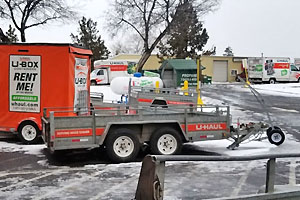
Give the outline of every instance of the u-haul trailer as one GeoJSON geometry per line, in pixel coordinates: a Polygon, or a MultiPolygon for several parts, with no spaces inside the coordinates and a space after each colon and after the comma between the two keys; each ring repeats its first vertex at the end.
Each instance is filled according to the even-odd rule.
{"type": "Polygon", "coordinates": [[[252,123],[234,129],[231,125],[231,118],[230,111],[228,106],[205,106],[187,105],[173,106],[169,105],[166,107],[161,105],[143,106],[116,105],[110,104],[106,108],[104,103],[101,107],[96,108],[90,110],[91,115],[75,116],[65,115],[73,110],[54,111],[50,108],[44,110],[43,125],[43,138],[47,146],[51,153],[63,150],[96,148],[104,145],[110,159],[115,162],[126,162],[134,160],[143,145],[149,146],[152,154],[157,154],[168,155],[180,153],[183,143],[197,141],[226,139],[231,138],[235,141],[227,148],[232,149],[237,148],[241,142],[247,140],[250,136],[262,134],[263,131],[267,131],[268,138],[271,143],[279,146],[285,139],[284,135],[280,129],[269,127],[262,123],[252,123]]]}
{"type": "Polygon", "coordinates": [[[228,107],[211,107],[216,111],[212,113],[201,111],[197,111],[197,107],[193,106],[180,107],[176,106],[166,108],[145,106],[147,107],[134,107],[123,105],[115,105],[114,107],[110,103],[109,107],[102,107],[97,109],[91,110],[92,115],[82,116],[61,116],[61,113],[66,113],[69,111],[51,111],[51,109],[45,110],[43,120],[43,138],[50,152],[54,153],[55,151],[73,149],[89,148],[105,146],[110,159],[116,162],[127,162],[135,159],[141,147],[145,143],[149,145],[153,154],[162,154],[166,155],[179,153],[183,143],[192,141],[220,139],[225,138],[230,134],[230,116],[228,107]]]}
{"type": "Polygon", "coordinates": [[[37,141],[42,129],[42,124],[41,120],[43,108],[48,107],[74,107],[73,112],[68,113],[69,116],[76,116],[77,114],[87,112],[79,109],[89,107],[89,85],[90,61],[91,51],[86,49],[69,44],[31,44],[27,43],[3,44],[0,44],[0,89],[1,93],[0,98],[0,131],[7,133],[16,133],[24,143],[34,143],[37,141]]]}

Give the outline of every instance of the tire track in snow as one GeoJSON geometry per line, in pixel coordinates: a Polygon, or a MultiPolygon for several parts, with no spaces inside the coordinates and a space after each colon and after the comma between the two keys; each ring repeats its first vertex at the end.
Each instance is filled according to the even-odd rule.
{"type": "Polygon", "coordinates": [[[60,192],[73,187],[77,185],[81,185],[82,183],[83,182],[88,180],[92,177],[95,177],[101,174],[102,173],[106,172],[110,170],[110,168],[105,168],[107,169],[101,169],[101,170],[91,174],[87,177],[83,177],[76,179],[71,183],[67,185],[64,185],[64,186],[49,192],[42,195],[37,196],[39,197],[32,198],[32,200],[39,200],[44,199],[50,196],[52,196],[59,193],[60,192]]]}
{"type": "Polygon", "coordinates": [[[25,185],[29,183],[43,178],[59,173],[61,173],[61,171],[59,170],[56,171],[51,173],[47,173],[33,178],[19,182],[20,183],[10,185],[5,187],[0,188],[1,191],[3,191],[13,188],[17,188],[19,186],[25,185]]]}
{"type": "Polygon", "coordinates": [[[113,193],[113,192],[118,190],[120,188],[124,188],[124,186],[125,186],[137,179],[138,179],[139,175],[140,174],[136,174],[136,175],[123,182],[122,184],[117,184],[109,189],[109,190],[102,191],[100,192],[95,196],[89,199],[90,200],[98,200],[102,198],[102,197],[106,197],[108,194],[113,193]]]}

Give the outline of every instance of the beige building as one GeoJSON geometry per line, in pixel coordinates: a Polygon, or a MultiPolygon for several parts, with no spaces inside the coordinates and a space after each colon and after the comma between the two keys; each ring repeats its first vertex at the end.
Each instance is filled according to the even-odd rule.
{"type": "MultiPolygon", "coordinates": [[[[235,82],[236,73],[237,74],[238,74],[242,72],[242,59],[246,57],[236,57],[214,56],[202,56],[201,59],[201,65],[205,67],[206,69],[202,71],[202,74],[205,75],[212,76],[212,81],[217,82],[235,82]]],[[[146,70],[158,70],[161,65],[160,59],[155,55],[154,54],[150,56],[143,69],[146,70]]],[[[135,54],[120,54],[110,59],[115,60],[124,60],[133,61],[137,62],[140,59],[141,55],[135,54]]]]}
{"type": "Polygon", "coordinates": [[[212,81],[219,82],[235,82],[236,73],[237,74],[238,74],[242,72],[242,57],[235,57],[215,56],[202,56],[201,59],[201,65],[205,67],[206,67],[206,69],[202,71],[202,74],[210,76],[212,76],[212,81]]]}

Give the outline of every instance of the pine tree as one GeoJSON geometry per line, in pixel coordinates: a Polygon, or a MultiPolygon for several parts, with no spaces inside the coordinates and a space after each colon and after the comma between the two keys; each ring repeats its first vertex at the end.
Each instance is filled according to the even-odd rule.
{"type": "Polygon", "coordinates": [[[203,25],[198,19],[197,13],[192,3],[188,3],[179,11],[181,16],[177,21],[172,27],[170,32],[167,36],[167,42],[164,44],[162,41],[158,47],[160,54],[163,56],[173,57],[180,58],[196,58],[200,53],[207,42],[209,37],[207,32],[203,25]]]}
{"type": "Polygon", "coordinates": [[[79,23],[79,29],[78,31],[79,35],[77,35],[71,34],[71,38],[74,43],[82,45],[89,49],[93,52],[92,63],[92,70],[93,68],[93,62],[96,60],[103,59],[107,59],[110,53],[106,46],[105,45],[103,40],[101,40],[101,36],[100,35],[98,36],[99,32],[97,29],[97,22],[93,22],[92,18],[87,20],[84,16],[78,23],[79,23]]]}
{"type": "Polygon", "coordinates": [[[10,24],[9,27],[9,28],[7,32],[6,31],[6,36],[7,36],[10,42],[14,42],[14,43],[19,41],[19,40],[16,34],[15,35],[15,30],[17,29],[13,28],[10,24]]]}
{"type": "Polygon", "coordinates": [[[224,51],[223,57],[224,56],[234,56],[234,54],[232,49],[229,45],[224,51]]]}

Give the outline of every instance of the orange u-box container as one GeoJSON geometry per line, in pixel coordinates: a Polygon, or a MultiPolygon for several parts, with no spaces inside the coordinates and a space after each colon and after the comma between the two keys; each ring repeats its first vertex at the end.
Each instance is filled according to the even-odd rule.
{"type": "Polygon", "coordinates": [[[76,115],[76,109],[82,106],[89,106],[90,100],[89,95],[90,73],[90,58],[93,53],[89,50],[69,44],[42,44],[17,43],[13,44],[0,44],[0,132],[17,133],[23,143],[35,143],[37,140],[42,128],[41,117],[42,117],[44,108],[71,108],[73,112],[65,113],[63,115],[76,115]],[[81,94],[85,94],[83,99],[81,94]]]}

